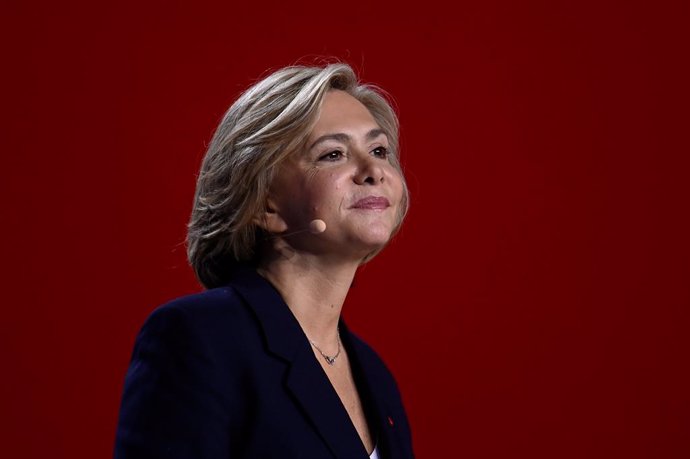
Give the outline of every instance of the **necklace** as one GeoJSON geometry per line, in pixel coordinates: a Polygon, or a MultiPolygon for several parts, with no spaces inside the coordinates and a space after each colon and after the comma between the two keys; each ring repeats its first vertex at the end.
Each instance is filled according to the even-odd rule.
{"type": "Polygon", "coordinates": [[[330,366],[334,365],[335,361],[341,353],[341,342],[339,332],[339,328],[337,328],[337,339],[338,349],[336,354],[331,357],[326,354],[311,340],[309,340],[311,344],[323,357],[330,366]]]}

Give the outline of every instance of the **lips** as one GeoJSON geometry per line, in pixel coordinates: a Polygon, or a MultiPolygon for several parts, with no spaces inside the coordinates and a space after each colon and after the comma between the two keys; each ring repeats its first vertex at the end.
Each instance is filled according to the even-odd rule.
{"type": "Polygon", "coordinates": [[[352,205],[352,208],[356,209],[375,210],[382,210],[388,208],[390,204],[387,198],[383,197],[374,196],[370,196],[359,200],[352,205]]]}

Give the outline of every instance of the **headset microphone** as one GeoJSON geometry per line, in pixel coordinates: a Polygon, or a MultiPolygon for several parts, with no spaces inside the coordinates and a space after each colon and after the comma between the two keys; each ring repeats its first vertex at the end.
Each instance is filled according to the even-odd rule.
{"type": "Polygon", "coordinates": [[[308,228],[303,229],[295,231],[289,233],[275,234],[270,237],[281,237],[285,238],[293,235],[303,233],[308,231],[310,233],[315,235],[320,234],[326,231],[326,224],[324,220],[318,219],[314,219],[309,223],[308,228]]]}
{"type": "Polygon", "coordinates": [[[326,229],[326,224],[323,220],[319,219],[315,219],[310,222],[309,227],[309,231],[313,234],[318,234],[323,233],[326,229]]]}

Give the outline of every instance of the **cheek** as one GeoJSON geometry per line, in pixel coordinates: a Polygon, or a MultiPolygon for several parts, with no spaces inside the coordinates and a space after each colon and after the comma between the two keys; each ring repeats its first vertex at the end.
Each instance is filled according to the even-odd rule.
{"type": "Polygon", "coordinates": [[[389,175],[391,182],[391,189],[394,194],[398,199],[398,202],[401,202],[404,194],[403,179],[399,172],[395,168],[391,168],[393,169],[389,175]]]}
{"type": "Polygon", "coordinates": [[[327,172],[324,172],[313,175],[308,184],[308,192],[309,206],[312,211],[333,207],[343,185],[339,180],[338,174],[327,172]]]}
{"type": "Polygon", "coordinates": [[[341,178],[338,174],[330,173],[325,175],[324,179],[320,185],[319,189],[320,189],[323,197],[331,201],[336,197],[340,195],[340,192],[343,188],[343,184],[341,178]]]}

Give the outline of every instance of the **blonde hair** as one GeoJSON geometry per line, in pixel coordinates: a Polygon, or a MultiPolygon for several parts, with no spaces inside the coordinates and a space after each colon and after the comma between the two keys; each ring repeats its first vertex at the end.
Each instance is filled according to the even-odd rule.
{"type": "MultiPolygon", "coordinates": [[[[255,261],[259,229],[252,220],[264,209],[273,174],[284,159],[303,145],[315,122],[325,93],[332,89],[342,90],[359,100],[371,113],[388,137],[391,164],[403,175],[398,158],[398,119],[383,91],[374,86],[360,84],[352,68],[340,62],[322,67],[291,66],[276,71],[246,90],[226,112],[207,149],[198,178],[191,217],[188,226],[187,247],[188,259],[200,282],[209,289],[228,283],[231,269],[239,263],[255,261]]],[[[407,187],[403,177],[404,193],[398,227],[406,214],[409,201],[407,187]]],[[[371,254],[363,262],[372,258],[378,251],[371,254]]]]}

